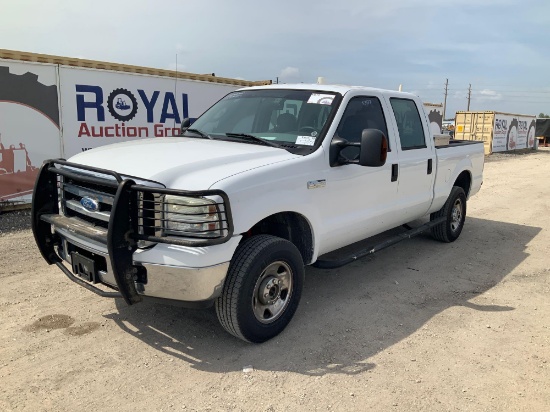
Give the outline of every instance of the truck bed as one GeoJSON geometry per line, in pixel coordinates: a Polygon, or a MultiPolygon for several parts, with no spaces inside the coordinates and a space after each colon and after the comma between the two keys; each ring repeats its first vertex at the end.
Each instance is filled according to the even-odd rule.
{"type": "Polygon", "coordinates": [[[436,146],[436,149],[440,149],[452,147],[462,146],[476,144],[483,144],[483,141],[465,140],[451,139],[447,145],[440,145],[436,146]]]}

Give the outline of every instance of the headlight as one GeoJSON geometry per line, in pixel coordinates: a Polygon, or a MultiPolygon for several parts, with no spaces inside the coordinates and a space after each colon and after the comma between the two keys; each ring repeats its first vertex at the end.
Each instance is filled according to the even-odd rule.
{"type": "Polygon", "coordinates": [[[163,221],[164,233],[168,235],[212,238],[221,236],[220,225],[220,218],[217,203],[212,200],[204,198],[195,198],[178,196],[166,195],[164,199],[164,216],[163,221]]]}

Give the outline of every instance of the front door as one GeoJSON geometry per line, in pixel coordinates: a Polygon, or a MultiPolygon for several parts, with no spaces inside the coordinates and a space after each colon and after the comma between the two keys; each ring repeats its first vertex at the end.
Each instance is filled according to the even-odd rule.
{"type": "MultiPolygon", "coordinates": [[[[348,164],[331,167],[327,164],[326,179],[327,191],[319,191],[323,204],[321,208],[323,225],[321,236],[322,239],[320,253],[324,253],[342,246],[356,242],[391,227],[396,218],[395,206],[397,194],[397,181],[392,181],[392,166],[397,160],[397,151],[390,145],[386,165],[379,167],[367,167],[356,164],[348,164]]],[[[358,96],[350,99],[337,129],[335,136],[343,138],[350,142],[360,142],[363,129],[379,129],[388,137],[388,128],[380,99],[375,96],[358,96]]],[[[358,160],[360,148],[356,147],[348,147],[340,152],[342,157],[348,160],[358,160]]],[[[389,142],[395,141],[390,137],[389,142]]]]}

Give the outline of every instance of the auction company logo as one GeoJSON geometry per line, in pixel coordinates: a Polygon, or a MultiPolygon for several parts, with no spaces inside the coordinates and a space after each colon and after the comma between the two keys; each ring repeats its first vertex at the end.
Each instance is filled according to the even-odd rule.
{"type": "Polygon", "coordinates": [[[80,85],[76,84],[77,119],[80,123],[78,137],[156,137],[177,136],[180,131],[179,127],[165,127],[166,122],[171,120],[178,126],[183,118],[188,118],[188,96],[185,92],[181,94],[181,114],[173,92],[163,92],[162,105],[159,118],[155,118],[155,108],[161,96],[161,91],[154,91],[149,95],[142,89],[136,90],[141,103],[132,92],[123,88],[116,88],[108,94],[106,105],[110,116],[121,123],[105,126],[90,126],[87,122],[87,115],[93,117],[93,121],[102,123],[106,121],[104,102],[104,91],[100,86],[90,85],[80,85]],[[124,123],[135,118],[142,104],[145,109],[147,122],[136,126],[129,126],[124,123]]]}
{"type": "Polygon", "coordinates": [[[119,88],[112,91],[107,98],[107,106],[110,114],[117,120],[125,122],[134,118],[137,113],[138,107],[137,101],[134,95],[129,91],[123,88],[119,88]]]}
{"type": "Polygon", "coordinates": [[[501,134],[507,132],[508,128],[507,120],[505,119],[495,119],[495,133],[501,134]]]}
{"type": "Polygon", "coordinates": [[[524,133],[526,134],[528,130],[528,126],[527,121],[518,120],[518,130],[520,133],[524,133]]]}

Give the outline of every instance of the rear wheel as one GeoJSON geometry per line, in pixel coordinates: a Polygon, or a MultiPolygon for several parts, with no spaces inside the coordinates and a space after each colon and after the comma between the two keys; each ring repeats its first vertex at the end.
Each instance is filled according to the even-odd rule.
{"type": "Polygon", "coordinates": [[[221,325],[231,334],[246,341],[260,343],[268,340],[279,334],[290,322],[298,306],[304,282],[304,267],[301,255],[295,245],[284,239],[269,235],[258,235],[245,240],[237,249],[230,265],[222,294],[216,301],[216,312],[221,325]]]}
{"type": "Polygon", "coordinates": [[[466,214],[466,196],[464,190],[460,187],[454,186],[444,206],[437,212],[431,214],[430,220],[434,220],[445,216],[445,222],[433,227],[431,231],[433,237],[437,240],[449,243],[455,241],[460,235],[464,225],[466,214]]]}

